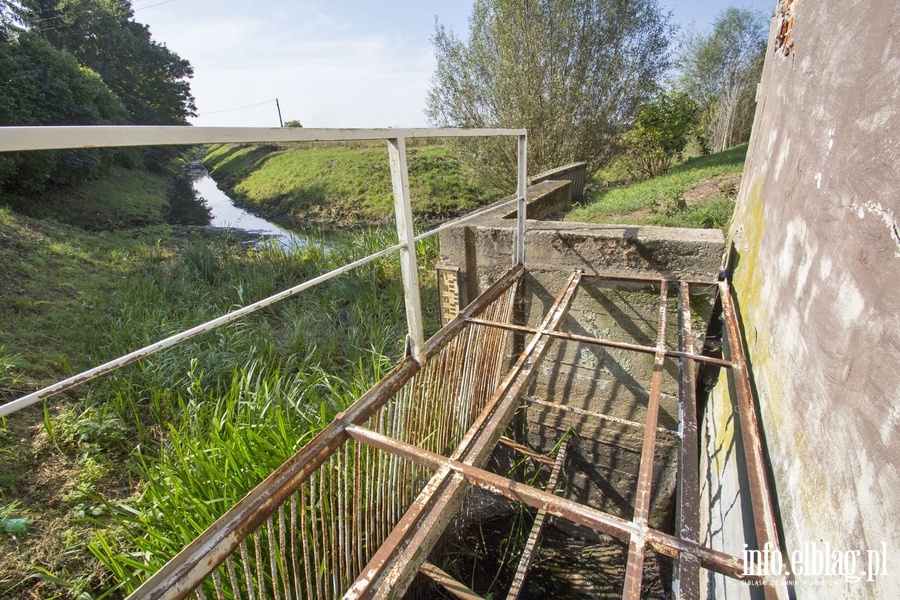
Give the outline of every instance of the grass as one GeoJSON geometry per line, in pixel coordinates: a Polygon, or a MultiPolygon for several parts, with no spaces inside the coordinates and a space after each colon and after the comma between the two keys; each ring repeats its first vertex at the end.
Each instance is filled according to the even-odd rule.
{"type": "MultiPolygon", "coordinates": [[[[284,216],[330,224],[386,223],[393,219],[393,200],[388,155],[385,147],[313,147],[293,148],[273,146],[219,145],[210,148],[204,160],[212,176],[241,204],[255,211],[274,216],[284,216]]],[[[408,169],[413,211],[419,222],[431,222],[464,213],[498,198],[500,194],[475,185],[465,177],[459,164],[444,146],[408,147],[408,169]]]]}
{"type": "MultiPolygon", "coordinates": [[[[0,598],[120,596],[169,558],[308,439],[338,411],[375,382],[402,354],[405,327],[399,261],[393,254],[259,312],[150,357],[48,402],[45,410],[39,404],[0,421],[0,513],[6,518],[29,518],[32,528],[24,535],[0,534],[0,598]]],[[[0,272],[0,399],[7,400],[291,286],[395,242],[395,234],[375,230],[339,243],[328,252],[318,243],[292,254],[272,245],[256,248],[161,224],[123,229],[94,220],[91,231],[49,219],[37,220],[0,207],[0,258],[8,268],[0,272]]],[[[436,288],[433,278],[422,276],[428,334],[437,329],[436,288]]],[[[435,245],[419,245],[424,264],[436,261],[435,245]]],[[[104,195],[80,189],[81,198],[107,206],[104,195]]],[[[134,181],[125,176],[117,181],[129,188],[134,181]]]]}
{"type": "Polygon", "coordinates": [[[139,227],[163,222],[165,212],[169,205],[167,196],[172,186],[172,177],[164,175],[149,173],[141,170],[116,167],[112,169],[102,178],[81,185],[73,190],[69,189],[28,197],[7,196],[4,201],[18,213],[40,219],[51,219],[87,230],[113,230],[125,227],[139,227]]]}
{"type": "Polygon", "coordinates": [[[725,229],[729,226],[734,205],[733,198],[742,173],[747,147],[743,144],[722,152],[691,159],[673,168],[665,175],[627,186],[601,190],[593,194],[566,216],[567,220],[597,223],[611,223],[725,229]]]}

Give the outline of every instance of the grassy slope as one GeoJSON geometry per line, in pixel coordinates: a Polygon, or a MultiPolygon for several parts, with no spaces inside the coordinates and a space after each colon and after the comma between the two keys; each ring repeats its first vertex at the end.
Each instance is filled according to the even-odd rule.
{"type": "MultiPolygon", "coordinates": [[[[0,399],[7,400],[95,364],[98,358],[106,355],[105,323],[111,299],[127,287],[129,274],[145,265],[171,256],[172,231],[160,222],[170,179],[127,170],[116,170],[110,178],[81,186],[70,196],[58,193],[32,199],[6,199],[33,214],[52,215],[86,225],[113,224],[133,219],[158,224],[121,233],[91,232],[53,220],[37,220],[0,206],[0,308],[0,399]]],[[[69,495],[79,486],[93,483],[101,490],[129,490],[131,483],[127,476],[107,477],[103,459],[84,462],[58,451],[42,427],[44,415],[39,405],[0,421],[0,518],[29,518],[32,524],[28,533],[17,536],[0,534],[0,597],[44,597],[54,588],[31,564],[76,580],[98,578],[99,564],[85,561],[85,544],[91,536],[90,527],[78,523],[69,495]]],[[[66,412],[76,393],[71,393],[50,407],[51,420],[66,412]]]]}
{"type": "MultiPolygon", "coordinates": [[[[386,222],[394,218],[389,164],[386,149],[381,146],[368,148],[328,147],[284,149],[273,146],[220,145],[211,147],[204,160],[213,177],[240,203],[253,210],[270,215],[282,215],[319,222],[342,224],[386,222]]],[[[418,220],[431,221],[466,212],[497,198],[497,194],[474,185],[465,178],[459,164],[443,146],[408,147],[408,165],[413,211],[418,220]]]]}
{"type": "Polygon", "coordinates": [[[727,229],[734,208],[732,183],[736,178],[739,182],[748,146],[743,144],[723,152],[691,159],[675,167],[665,175],[624,187],[601,190],[586,199],[582,205],[573,209],[566,219],[583,222],[637,224],[683,227],[716,228],[727,229]],[[713,191],[695,203],[687,203],[683,196],[705,184],[713,191]],[[715,188],[720,181],[723,189],[715,188]]]}
{"type": "MultiPolygon", "coordinates": [[[[158,567],[302,444],[332,414],[375,381],[386,366],[402,354],[405,325],[397,257],[380,260],[282,303],[49,401],[47,419],[39,404],[0,421],[0,519],[26,517],[32,525],[25,535],[0,534],[0,598],[77,597],[82,590],[96,594],[131,578],[129,563],[137,549],[158,567]],[[227,465],[250,462],[256,468],[235,472],[227,465]],[[183,527],[182,514],[194,514],[190,527],[183,527]]],[[[7,400],[263,297],[393,242],[381,234],[353,240],[326,254],[317,246],[291,256],[273,249],[259,250],[160,224],[117,230],[122,213],[137,216],[131,223],[160,219],[167,179],[119,171],[109,179],[32,203],[31,211],[54,219],[37,220],[0,207],[0,300],[0,400],[7,400]],[[92,226],[94,232],[62,223],[60,219],[92,226]]],[[[434,309],[436,290],[433,280],[425,280],[423,304],[434,309]]],[[[425,317],[434,332],[437,316],[434,310],[425,317]]],[[[427,248],[427,259],[434,261],[434,248],[427,248]]]]}

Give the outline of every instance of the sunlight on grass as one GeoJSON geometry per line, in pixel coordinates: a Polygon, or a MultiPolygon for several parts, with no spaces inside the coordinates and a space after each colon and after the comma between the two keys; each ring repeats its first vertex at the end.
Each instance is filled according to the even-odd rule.
{"type": "Polygon", "coordinates": [[[665,175],[624,187],[602,190],[585,199],[581,206],[573,208],[566,220],[594,223],[642,224],[681,227],[727,228],[733,209],[733,203],[724,192],[719,196],[707,199],[693,206],[688,206],[680,201],[684,193],[700,182],[719,176],[728,175],[741,176],[747,149],[747,143],[720,153],[694,158],[675,167],[665,175]]]}

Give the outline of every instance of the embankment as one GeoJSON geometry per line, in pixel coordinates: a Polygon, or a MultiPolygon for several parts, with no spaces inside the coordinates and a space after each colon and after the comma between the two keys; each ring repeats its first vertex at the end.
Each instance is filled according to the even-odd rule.
{"type": "MultiPolygon", "coordinates": [[[[263,216],[289,218],[330,226],[387,223],[393,220],[393,201],[388,156],[384,146],[360,147],[334,146],[321,147],[259,146],[227,144],[212,146],[205,155],[204,162],[212,177],[241,206],[263,216]]],[[[418,222],[432,222],[462,214],[497,199],[501,194],[477,185],[467,178],[458,162],[445,146],[408,147],[408,163],[413,212],[418,222]]]]}

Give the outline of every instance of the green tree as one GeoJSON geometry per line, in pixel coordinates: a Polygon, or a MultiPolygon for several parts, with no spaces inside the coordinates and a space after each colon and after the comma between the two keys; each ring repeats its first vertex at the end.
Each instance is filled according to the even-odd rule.
{"type": "Polygon", "coordinates": [[[133,11],[130,0],[20,0],[22,10],[19,18],[27,29],[43,36],[57,48],[70,52],[83,65],[97,72],[103,80],[120,98],[131,116],[131,123],[164,125],[185,124],[188,116],[196,116],[196,109],[188,80],[194,75],[190,63],[153,39],[147,26],[133,20],[133,11]]]}
{"type": "Polygon", "coordinates": [[[716,152],[748,140],[753,117],[755,86],[760,77],[767,39],[767,18],[758,11],[729,7],[718,16],[707,33],[690,35],[686,40],[679,59],[681,74],[680,85],[701,108],[701,132],[716,152]]]}
{"type": "MultiPolygon", "coordinates": [[[[44,39],[27,33],[8,43],[0,43],[0,125],[66,125],[119,124],[128,123],[128,113],[118,97],[106,86],[97,73],[80,66],[72,55],[54,48],[44,39]]],[[[4,154],[0,158],[0,188],[13,192],[30,193],[41,191],[48,185],[64,184],[93,176],[110,164],[116,152],[112,150],[68,150],[4,154]]]]}
{"type": "Polygon", "coordinates": [[[682,92],[669,93],[662,91],[651,102],[644,106],[635,118],[633,126],[625,136],[626,151],[624,159],[635,178],[649,178],[658,176],[668,171],[674,161],[680,157],[697,122],[697,106],[689,96],[682,92]]]}
{"type": "MultiPolygon", "coordinates": [[[[470,22],[468,41],[462,41],[438,22],[433,40],[438,63],[428,96],[426,113],[433,125],[461,127],[526,127],[529,131],[529,171],[536,172],[578,160],[588,160],[593,169],[605,165],[619,153],[621,136],[630,125],[636,110],[652,95],[658,81],[668,67],[668,42],[671,30],[656,0],[476,0],[470,22]]],[[[508,186],[515,178],[516,153],[514,146],[501,140],[488,139],[461,144],[460,158],[485,184],[508,186]]]]}

